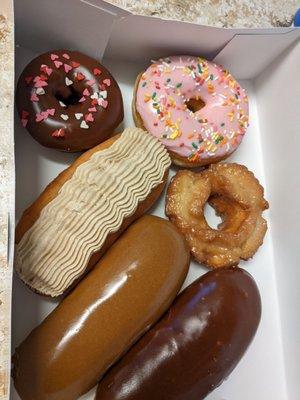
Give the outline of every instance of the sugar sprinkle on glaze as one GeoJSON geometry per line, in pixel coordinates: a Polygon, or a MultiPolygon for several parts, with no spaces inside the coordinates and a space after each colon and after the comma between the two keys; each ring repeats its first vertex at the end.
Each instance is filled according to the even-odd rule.
{"type": "Polygon", "coordinates": [[[220,157],[232,152],[240,143],[245,133],[249,123],[248,97],[245,91],[225,68],[199,57],[181,56],[175,56],[160,59],[156,61],[142,74],[139,82],[136,97],[136,108],[142,119],[146,129],[160,140],[171,151],[192,161],[196,161],[215,156],[220,157]],[[187,102],[191,99],[200,99],[210,105],[194,112],[188,109],[187,102]],[[199,137],[196,141],[194,136],[199,137]]]}

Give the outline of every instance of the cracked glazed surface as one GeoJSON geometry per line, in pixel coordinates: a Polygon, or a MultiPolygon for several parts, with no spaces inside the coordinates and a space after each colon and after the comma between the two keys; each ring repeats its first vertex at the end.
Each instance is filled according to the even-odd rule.
{"type": "Polygon", "coordinates": [[[168,188],[166,200],[166,213],[169,218],[180,230],[184,235],[190,248],[191,253],[198,262],[212,268],[220,268],[238,265],[241,259],[246,260],[253,256],[263,242],[267,227],[267,222],[262,216],[263,211],[269,207],[268,203],[264,198],[264,190],[252,172],[248,170],[245,166],[234,163],[220,163],[212,165],[206,170],[196,173],[186,170],[181,170],[176,174],[168,188]],[[208,224],[204,215],[204,207],[207,202],[213,207],[218,215],[222,217],[222,222],[217,229],[213,229],[208,224]]]}

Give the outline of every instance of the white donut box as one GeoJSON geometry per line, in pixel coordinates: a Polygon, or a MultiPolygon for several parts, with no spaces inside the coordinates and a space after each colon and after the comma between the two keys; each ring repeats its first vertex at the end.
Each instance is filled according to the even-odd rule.
{"type": "MultiPolygon", "coordinates": [[[[244,164],[253,171],[265,188],[265,195],[270,204],[270,210],[265,213],[269,228],[263,244],[252,260],[240,264],[254,276],[261,292],[263,311],[261,323],[253,343],[233,373],[221,386],[208,396],[207,400],[300,400],[300,169],[300,30],[296,28],[250,29],[224,29],[135,15],[100,0],[15,0],[15,52],[16,80],[25,66],[33,57],[48,50],[62,48],[78,50],[101,60],[111,71],[119,83],[124,98],[125,118],[122,127],[133,126],[131,111],[132,90],[136,76],[152,59],[175,54],[189,54],[202,56],[225,65],[248,91],[250,102],[250,126],[240,147],[229,160],[244,164]]],[[[17,116],[11,134],[11,146],[14,138],[15,151],[16,184],[11,182],[11,194],[15,194],[15,213],[17,221],[22,212],[54,177],[71,163],[78,155],[62,153],[42,147],[22,128],[17,116]]],[[[43,318],[57,305],[57,301],[51,301],[34,294],[15,277],[13,282],[11,318],[12,322],[11,339],[12,351],[43,318]]],[[[8,216],[9,248],[0,247],[1,255],[7,263],[6,285],[2,288],[9,298],[11,287],[10,278],[13,264],[14,208],[13,202],[1,209],[1,216],[8,216]]],[[[8,384],[0,370],[0,399],[19,399],[11,381],[10,392],[4,389],[8,384]]],[[[203,267],[192,262],[185,286],[206,271],[203,267]]],[[[151,213],[164,217],[164,195],[151,213]]],[[[9,351],[2,353],[1,369],[8,368],[10,356],[9,351]]],[[[0,11],[8,11],[9,0],[0,0],[0,11]]],[[[207,209],[207,219],[214,225],[216,218],[212,211],[207,209]]],[[[0,319],[2,326],[6,323],[9,331],[9,306],[5,319],[0,319]]],[[[81,399],[93,399],[94,390],[81,399]]],[[[9,338],[3,345],[9,346],[9,338]]]]}

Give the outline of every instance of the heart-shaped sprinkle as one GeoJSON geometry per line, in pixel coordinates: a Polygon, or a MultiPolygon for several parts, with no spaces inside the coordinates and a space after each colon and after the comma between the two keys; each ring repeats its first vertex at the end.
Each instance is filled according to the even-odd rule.
{"type": "Polygon", "coordinates": [[[91,102],[92,105],[94,106],[98,104],[98,99],[93,99],[91,102]]]}
{"type": "Polygon", "coordinates": [[[38,122],[43,121],[45,119],[47,119],[49,114],[48,113],[48,109],[47,111],[43,111],[39,114],[36,114],[36,119],[34,119],[38,122]]]}
{"type": "Polygon", "coordinates": [[[77,68],[80,67],[81,64],[75,61],[71,61],[71,64],[73,68],[77,68]]]}
{"type": "Polygon", "coordinates": [[[55,109],[47,109],[47,111],[45,111],[49,114],[48,115],[54,116],[55,112],[55,109]]]}
{"type": "Polygon", "coordinates": [[[83,92],[84,97],[85,96],[89,96],[90,94],[89,90],[86,88],[85,88],[83,92]]]}
{"type": "Polygon", "coordinates": [[[46,111],[43,111],[41,112],[41,116],[45,119],[47,119],[49,114],[47,109],[46,111]]]}
{"type": "Polygon", "coordinates": [[[29,119],[21,119],[21,123],[24,128],[27,126],[28,120],[29,119]]]}
{"type": "Polygon", "coordinates": [[[34,86],[37,88],[39,88],[43,87],[48,86],[48,83],[46,81],[42,80],[38,80],[37,83],[36,81],[34,86]]]}
{"type": "Polygon", "coordinates": [[[52,74],[53,70],[51,68],[47,67],[46,70],[47,75],[50,76],[52,74]]]}
{"type": "Polygon", "coordinates": [[[55,113],[55,109],[48,109],[45,111],[40,112],[42,113],[37,113],[36,116],[36,122],[39,122],[44,120],[48,118],[49,115],[53,116],[55,113]]]}
{"type": "Polygon", "coordinates": [[[54,63],[57,69],[58,67],[58,69],[64,64],[62,62],[56,60],[55,62],[54,60],[54,63]]]}
{"type": "Polygon", "coordinates": [[[61,101],[59,101],[60,106],[62,107],[66,107],[66,104],[61,101]]]}
{"type": "Polygon", "coordinates": [[[65,136],[65,130],[62,128],[59,129],[54,131],[51,135],[53,137],[61,138],[65,136]]]}
{"type": "Polygon", "coordinates": [[[66,64],[64,64],[64,69],[67,74],[70,70],[72,70],[72,67],[70,65],[66,64]]]}
{"type": "Polygon", "coordinates": [[[91,94],[91,98],[94,99],[98,99],[99,97],[99,95],[96,91],[95,94],[94,92],[92,96],[91,94]]]}
{"type": "Polygon", "coordinates": [[[88,122],[93,122],[94,120],[93,115],[90,113],[85,115],[85,120],[88,122]]]}
{"type": "Polygon", "coordinates": [[[35,94],[37,93],[32,93],[30,99],[32,102],[36,102],[40,100],[39,99],[37,95],[35,94]]]}
{"type": "Polygon", "coordinates": [[[45,73],[49,76],[52,74],[53,70],[49,67],[48,66],[43,64],[40,69],[41,71],[45,73]]]}
{"type": "Polygon", "coordinates": [[[21,114],[21,118],[23,119],[27,119],[29,115],[29,113],[27,111],[23,110],[21,114]]]}
{"type": "Polygon", "coordinates": [[[59,58],[58,55],[54,54],[50,54],[52,55],[50,56],[52,61],[57,60],[59,58]]]}
{"type": "Polygon", "coordinates": [[[96,107],[92,107],[87,109],[89,110],[87,111],[92,112],[97,112],[97,111],[96,107]]]}
{"type": "Polygon", "coordinates": [[[70,56],[66,53],[65,52],[62,56],[63,58],[64,56],[64,58],[69,60],[70,58],[70,56]]]}
{"type": "Polygon", "coordinates": [[[48,79],[48,77],[42,74],[38,77],[37,76],[38,80],[47,81],[48,79]]]}
{"type": "Polygon", "coordinates": [[[84,80],[85,79],[85,75],[80,72],[76,74],[76,77],[78,81],[84,80]]]}
{"type": "Polygon", "coordinates": [[[89,129],[89,127],[86,122],[87,121],[83,120],[82,121],[80,125],[81,128],[85,129],[89,129]]]}
{"type": "Polygon", "coordinates": [[[29,85],[33,79],[33,77],[29,76],[24,78],[27,85],[29,85]]]}
{"type": "Polygon", "coordinates": [[[86,98],[84,96],[80,98],[82,99],[79,100],[80,103],[86,101],[86,98]]]}
{"type": "Polygon", "coordinates": [[[99,84],[100,91],[101,90],[106,90],[106,86],[103,84],[99,84]]]}
{"type": "Polygon", "coordinates": [[[73,84],[73,81],[71,80],[67,77],[66,76],[65,81],[66,85],[69,86],[73,84]]]}
{"type": "Polygon", "coordinates": [[[98,104],[104,108],[105,109],[106,109],[108,105],[108,101],[101,99],[99,99],[98,104]]]}
{"type": "Polygon", "coordinates": [[[45,94],[45,90],[41,87],[40,87],[36,89],[36,94],[39,95],[44,95],[45,94]]]}
{"type": "Polygon", "coordinates": [[[105,85],[109,87],[111,84],[111,80],[107,78],[108,79],[104,79],[103,82],[105,85]]]}
{"type": "Polygon", "coordinates": [[[95,67],[93,71],[94,75],[100,75],[102,72],[100,69],[96,68],[95,67]]]}
{"type": "Polygon", "coordinates": [[[83,114],[81,113],[75,113],[75,118],[78,120],[82,118],[83,116],[83,114]]]}
{"type": "Polygon", "coordinates": [[[42,113],[40,113],[36,114],[36,122],[40,122],[44,120],[45,119],[45,115],[43,111],[42,113]]]}
{"type": "Polygon", "coordinates": [[[107,91],[106,90],[104,91],[100,91],[100,96],[104,98],[105,100],[107,97],[107,91]]]}
{"type": "Polygon", "coordinates": [[[90,87],[91,86],[95,84],[95,80],[88,80],[87,83],[90,87]]]}
{"type": "Polygon", "coordinates": [[[61,114],[60,116],[63,120],[67,121],[69,118],[70,117],[66,114],[61,114]]]}

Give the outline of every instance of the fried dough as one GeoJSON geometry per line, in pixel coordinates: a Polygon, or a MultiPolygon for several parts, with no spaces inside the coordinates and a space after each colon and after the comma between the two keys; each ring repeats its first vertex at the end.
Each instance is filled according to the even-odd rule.
{"type": "Polygon", "coordinates": [[[268,203],[264,198],[264,190],[254,175],[245,166],[233,163],[212,164],[207,170],[197,173],[186,170],[181,170],[175,175],[168,188],[166,202],[166,214],[169,218],[181,231],[184,235],[190,248],[191,253],[198,262],[210,268],[227,267],[237,265],[241,259],[246,260],[252,257],[262,243],[267,229],[267,223],[261,213],[269,207],[268,203]],[[217,229],[211,228],[204,217],[204,207],[207,202],[214,208],[217,214],[221,216],[222,222],[217,229]]]}

